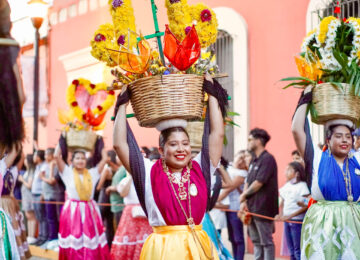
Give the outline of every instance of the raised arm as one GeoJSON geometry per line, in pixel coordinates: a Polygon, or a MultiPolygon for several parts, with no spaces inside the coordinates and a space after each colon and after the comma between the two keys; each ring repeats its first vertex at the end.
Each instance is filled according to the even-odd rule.
{"type": "Polygon", "coordinates": [[[130,169],[129,150],[129,146],[127,142],[127,137],[126,116],[126,104],[122,104],[119,108],[115,119],[113,135],[113,147],[123,165],[128,172],[131,173],[130,169]]]}
{"type": "Polygon", "coordinates": [[[298,150],[302,158],[304,157],[306,141],[306,135],[304,130],[304,126],[306,117],[307,104],[303,104],[296,110],[292,123],[292,131],[294,139],[295,142],[298,150]]]}
{"type": "MultiPolygon", "coordinates": [[[[306,134],[304,129],[307,111],[307,107],[308,105],[309,104],[305,103],[298,107],[294,115],[292,123],[292,131],[294,139],[295,142],[298,150],[302,158],[304,158],[305,149],[306,145],[306,134]]],[[[309,94],[310,94],[311,88],[307,88],[304,92],[304,95],[309,94]]]]}
{"type": "MultiPolygon", "coordinates": [[[[213,165],[213,166],[217,166],[220,160],[222,153],[223,144],[224,136],[224,126],[222,113],[217,100],[214,96],[209,95],[209,99],[208,102],[209,106],[210,124],[209,147],[209,151],[210,159],[213,165]]],[[[213,82],[211,77],[209,75],[205,75],[206,80],[213,82]]]]}
{"type": "Polygon", "coordinates": [[[6,166],[7,168],[11,167],[17,156],[19,151],[20,151],[21,147],[21,143],[16,143],[18,144],[13,144],[11,149],[7,155],[5,159],[6,166]]]}
{"type": "Polygon", "coordinates": [[[60,173],[62,173],[64,171],[66,164],[66,163],[63,159],[62,157],[60,145],[58,144],[55,150],[54,157],[55,160],[58,167],[60,173]]]}
{"type": "Polygon", "coordinates": [[[103,173],[102,172],[107,161],[107,152],[104,147],[101,152],[101,156],[102,156],[100,161],[96,166],[99,173],[103,173]]]}

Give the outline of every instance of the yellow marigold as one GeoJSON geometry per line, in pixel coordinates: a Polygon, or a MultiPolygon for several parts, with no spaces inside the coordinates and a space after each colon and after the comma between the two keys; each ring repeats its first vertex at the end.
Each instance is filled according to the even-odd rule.
{"type": "Polygon", "coordinates": [[[119,47],[116,42],[115,39],[115,35],[114,28],[112,24],[107,23],[100,26],[98,30],[95,33],[93,38],[90,43],[92,48],[91,52],[92,56],[101,61],[106,62],[107,66],[108,66],[112,67],[117,65],[110,55],[106,48],[114,49],[118,49],[119,47]]]}
{"type": "Polygon", "coordinates": [[[319,27],[319,32],[318,39],[320,43],[324,43],[326,39],[326,37],[328,30],[329,25],[332,21],[337,19],[336,17],[332,16],[328,16],[321,20],[319,27]]]}
{"type": "Polygon", "coordinates": [[[181,0],[177,1],[171,0],[166,0],[165,5],[167,9],[168,18],[169,22],[169,27],[172,32],[180,41],[184,39],[186,35],[185,32],[185,28],[192,25],[192,18],[190,12],[189,7],[186,0],[181,0]]]}
{"type": "Polygon", "coordinates": [[[131,0],[119,0],[117,1],[109,0],[110,13],[111,13],[115,31],[116,39],[119,45],[123,45],[131,48],[136,45],[137,39],[136,41],[137,36],[133,33],[130,34],[130,46],[128,46],[129,36],[129,30],[136,33],[136,29],[134,11],[132,5],[131,0]]]}

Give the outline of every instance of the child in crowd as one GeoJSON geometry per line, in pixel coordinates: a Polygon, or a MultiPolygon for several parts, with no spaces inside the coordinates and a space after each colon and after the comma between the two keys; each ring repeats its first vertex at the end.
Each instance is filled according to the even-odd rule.
{"type": "MultiPolygon", "coordinates": [[[[279,215],[275,216],[275,219],[284,221],[288,220],[302,222],[307,208],[299,206],[298,202],[303,200],[307,196],[310,194],[306,181],[305,170],[301,163],[297,162],[292,162],[287,166],[286,173],[287,183],[283,187],[279,189],[280,197],[280,211],[279,215]]],[[[284,222],[284,226],[287,244],[290,252],[291,260],[300,260],[301,251],[300,247],[300,243],[301,233],[302,224],[284,222]]]]}

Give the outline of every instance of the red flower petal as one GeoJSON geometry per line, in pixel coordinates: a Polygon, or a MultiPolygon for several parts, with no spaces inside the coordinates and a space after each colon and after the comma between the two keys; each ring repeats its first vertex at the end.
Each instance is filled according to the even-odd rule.
{"type": "Polygon", "coordinates": [[[75,101],[70,104],[74,107],[78,106],[78,102],[76,101],[75,101]]]}
{"type": "Polygon", "coordinates": [[[90,87],[93,89],[95,89],[96,85],[95,87],[95,84],[90,84],[90,87]]]}
{"type": "Polygon", "coordinates": [[[108,93],[111,95],[114,95],[116,93],[112,90],[111,89],[108,93]]]}
{"type": "Polygon", "coordinates": [[[72,83],[73,85],[78,86],[79,85],[79,81],[77,80],[73,80],[72,83]]]}
{"type": "Polygon", "coordinates": [[[103,108],[101,105],[98,105],[97,107],[100,112],[103,108]]]}
{"type": "Polygon", "coordinates": [[[340,14],[341,13],[341,9],[338,5],[336,8],[335,6],[334,13],[336,14],[340,14]]]}

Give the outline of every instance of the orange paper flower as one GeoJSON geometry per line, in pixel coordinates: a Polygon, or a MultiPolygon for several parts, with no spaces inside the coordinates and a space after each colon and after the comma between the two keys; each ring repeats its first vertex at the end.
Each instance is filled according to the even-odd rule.
{"type": "Polygon", "coordinates": [[[151,48],[149,43],[143,38],[137,43],[137,50],[135,51],[131,50],[121,46],[119,50],[108,49],[112,58],[117,64],[120,68],[128,72],[133,73],[140,74],[144,73],[148,69],[150,62],[151,52],[151,48]]]}

